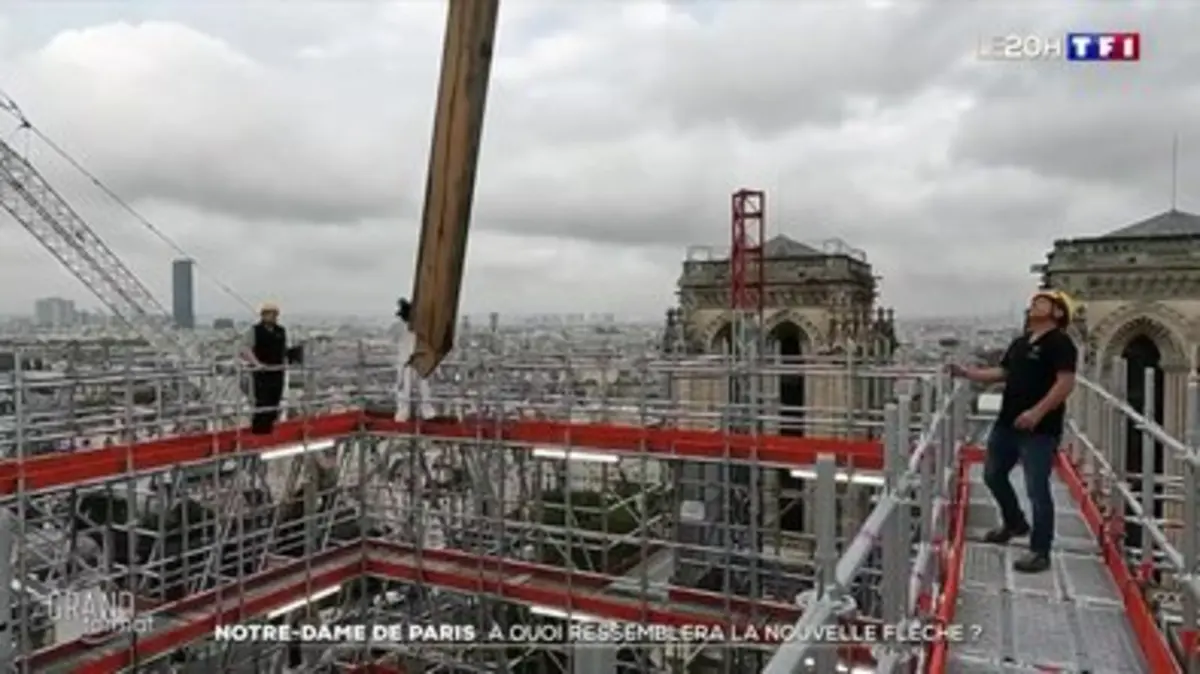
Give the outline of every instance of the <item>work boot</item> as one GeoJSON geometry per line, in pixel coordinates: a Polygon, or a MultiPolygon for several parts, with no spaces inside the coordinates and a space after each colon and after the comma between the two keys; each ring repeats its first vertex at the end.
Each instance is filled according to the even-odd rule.
{"type": "Polygon", "coordinates": [[[1014,570],[1021,573],[1039,573],[1051,569],[1051,560],[1049,555],[1045,553],[1032,552],[1016,561],[1013,566],[1014,570]]]}
{"type": "Polygon", "coordinates": [[[1000,545],[1006,544],[1015,538],[1024,536],[1030,534],[1030,528],[1027,523],[1023,523],[1013,528],[1002,526],[988,531],[984,536],[984,542],[1000,545]]]}

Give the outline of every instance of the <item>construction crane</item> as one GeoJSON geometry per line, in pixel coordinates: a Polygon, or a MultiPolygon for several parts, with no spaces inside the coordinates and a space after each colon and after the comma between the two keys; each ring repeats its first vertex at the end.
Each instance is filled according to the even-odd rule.
{"type": "MultiPolygon", "coordinates": [[[[200,342],[183,332],[172,330],[164,319],[168,314],[146,286],[20,152],[7,142],[0,140],[0,205],[107,308],[128,325],[158,353],[183,367],[203,365],[203,354],[200,342]]],[[[217,404],[231,419],[238,414],[242,395],[236,376],[193,378],[192,387],[202,399],[217,404]]],[[[12,100],[0,98],[0,108],[15,116],[24,130],[37,132],[12,100]]]]}
{"type": "MultiPolygon", "coordinates": [[[[414,275],[412,327],[418,342],[412,365],[421,376],[428,376],[453,347],[495,35],[500,0],[449,0],[436,112],[430,156],[418,258],[414,275]]],[[[201,365],[204,354],[198,341],[184,333],[172,330],[160,319],[168,314],[149,290],[75,210],[15,148],[0,139],[0,208],[4,209],[116,316],[124,321],[156,351],[184,365],[201,365]]],[[[236,377],[227,376],[205,385],[195,382],[204,398],[232,411],[238,409],[244,398],[236,377]]],[[[0,97],[0,108],[15,116],[22,128],[36,132],[13,101],[0,97]]]]}
{"type": "MultiPolygon", "coordinates": [[[[128,325],[158,353],[183,367],[201,365],[203,354],[199,342],[169,328],[162,319],[168,313],[149,290],[100,237],[26,159],[9,144],[0,139],[0,207],[6,211],[116,316],[128,325]]],[[[202,382],[193,377],[193,388],[205,399],[216,402],[231,415],[237,415],[241,393],[236,377],[228,376],[202,382]]]]}
{"type": "MultiPolygon", "coordinates": [[[[204,403],[206,410],[222,410],[212,417],[215,427],[238,422],[246,400],[232,367],[223,375],[214,371],[200,341],[191,334],[170,328],[166,310],[147,287],[24,155],[0,140],[0,207],[9,214],[117,317],[121,319],[160,355],[198,375],[182,382],[184,399],[204,403]]],[[[220,476],[205,472],[202,478],[226,483],[226,492],[240,495],[253,492],[278,505],[282,523],[301,516],[294,513],[309,480],[324,481],[331,479],[328,466],[321,460],[310,461],[299,456],[266,464],[260,455],[233,458],[223,464],[220,476]]],[[[166,483],[154,477],[139,478],[126,493],[102,486],[81,488],[54,503],[54,509],[72,513],[89,499],[102,503],[98,512],[114,513],[121,510],[116,500],[124,499],[126,503],[152,493],[151,502],[172,490],[170,480],[183,477],[191,469],[180,465],[166,483]]],[[[60,569],[85,568],[96,562],[85,558],[86,546],[69,545],[49,574],[29,572],[14,589],[28,595],[35,604],[44,605],[53,595],[60,569]]],[[[203,506],[222,524],[213,531],[212,542],[219,549],[240,532],[235,524],[244,505],[239,497],[203,506]]],[[[0,96],[0,109],[16,116],[20,129],[36,135],[103,190],[109,191],[32,125],[13,101],[0,96]]],[[[222,556],[213,555],[185,581],[191,592],[209,586],[219,574],[222,556]]],[[[142,536],[141,520],[108,521],[107,525],[129,537],[142,536]]],[[[13,522],[30,519],[9,508],[0,509],[0,528],[19,526],[13,522]]],[[[273,542],[280,528],[274,525],[266,536],[273,542]]],[[[53,534],[70,539],[74,534],[61,530],[53,534]]]]}
{"type": "Polygon", "coordinates": [[[436,112],[430,155],[417,263],[414,275],[411,326],[418,340],[411,365],[421,377],[428,377],[453,347],[481,141],[500,0],[449,0],[436,112]]]}

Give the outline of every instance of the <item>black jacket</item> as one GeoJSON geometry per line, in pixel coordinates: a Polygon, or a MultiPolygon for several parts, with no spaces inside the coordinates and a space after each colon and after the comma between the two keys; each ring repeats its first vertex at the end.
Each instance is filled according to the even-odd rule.
{"type": "Polygon", "coordinates": [[[286,330],[280,325],[269,325],[259,322],[253,327],[253,339],[252,350],[257,361],[263,365],[270,366],[280,366],[286,362],[287,354],[287,337],[286,330]]]}
{"type": "Polygon", "coordinates": [[[286,329],[279,325],[266,325],[260,322],[254,325],[250,338],[250,347],[255,357],[261,365],[278,367],[287,363],[300,365],[303,361],[303,347],[300,345],[289,347],[286,329]]]}

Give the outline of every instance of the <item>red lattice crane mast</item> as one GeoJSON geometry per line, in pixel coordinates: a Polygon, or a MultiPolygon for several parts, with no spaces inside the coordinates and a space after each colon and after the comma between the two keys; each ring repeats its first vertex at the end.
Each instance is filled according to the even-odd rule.
{"type": "Polygon", "coordinates": [[[733,193],[731,203],[731,243],[729,261],[731,315],[729,353],[731,366],[736,370],[730,380],[729,403],[742,419],[735,424],[745,430],[754,425],[757,419],[755,407],[760,398],[755,386],[757,382],[744,371],[743,367],[757,360],[762,342],[761,333],[765,294],[763,249],[765,230],[765,193],[757,190],[741,189],[733,193]]]}
{"type": "Polygon", "coordinates": [[[736,320],[751,317],[761,317],[764,308],[765,286],[765,266],[763,258],[763,248],[765,241],[765,192],[757,190],[741,189],[732,194],[731,211],[730,285],[730,306],[736,320]]]}
{"type": "Polygon", "coordinates": [[[730,267],[731,281],[730,308],[736,312],[755,312],[761,315],[764,305],[764,278],[763,249],[765,234],[765,193],[757,190],[741,189],[732,194],[730,267]]]}

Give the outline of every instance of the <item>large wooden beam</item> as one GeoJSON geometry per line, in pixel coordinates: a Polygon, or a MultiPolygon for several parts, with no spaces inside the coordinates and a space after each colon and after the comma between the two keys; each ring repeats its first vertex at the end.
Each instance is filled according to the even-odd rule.
{"type": "Polygon", "coordinates": [[[428,376],[453,347],[484,117],[498,13],[499,0],[449,0],[440,82],[427,181],[418,258],[413,284],[413,314],[411,324],[418,341],[412,364],[421,376],[428,376]]]}

